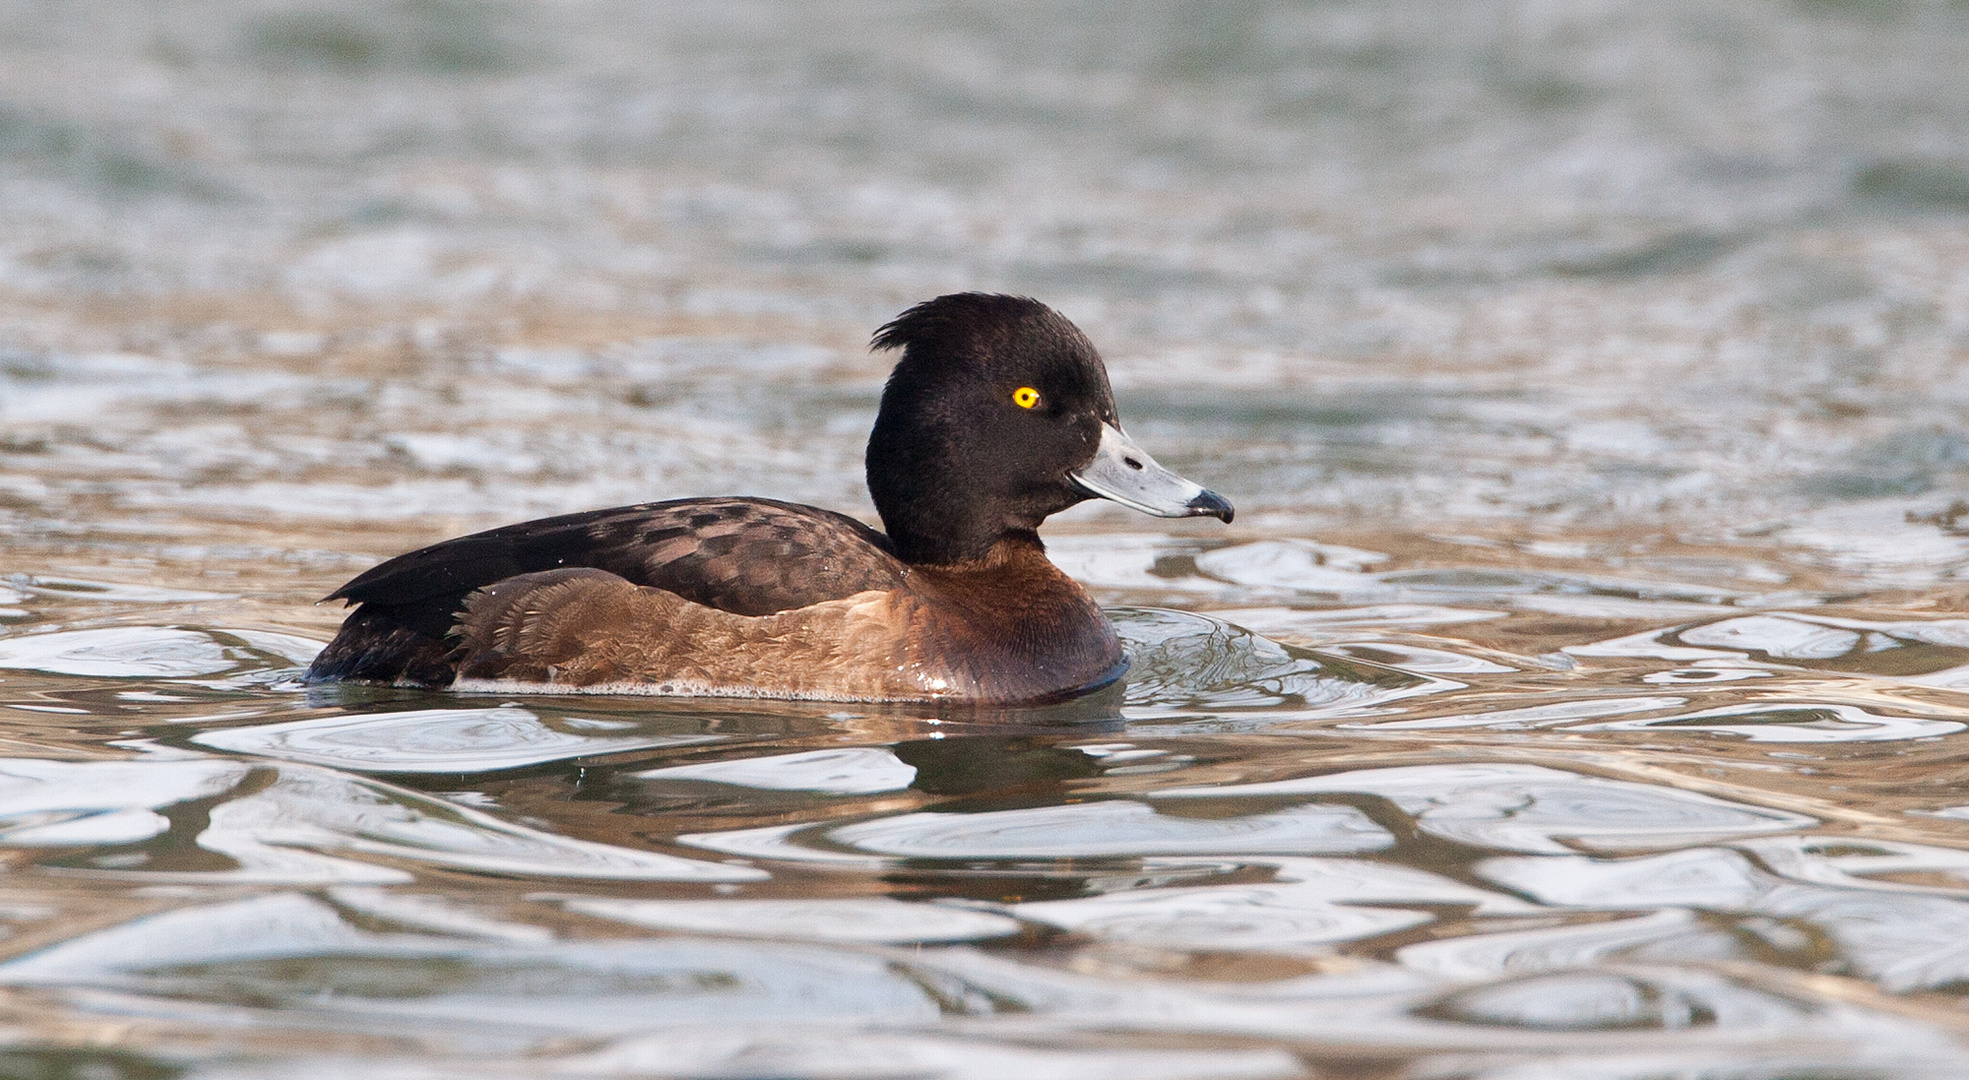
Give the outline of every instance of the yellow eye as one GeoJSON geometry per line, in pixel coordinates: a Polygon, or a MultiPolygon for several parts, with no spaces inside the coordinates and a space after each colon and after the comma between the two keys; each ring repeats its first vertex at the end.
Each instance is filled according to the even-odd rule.
{"type": "Polygon", "coordinates": [[[1031,387],[1021,387],[1014,391],[1012,398],[1015,404],[1024,409],[1032,409],[1037,405],[1040,399],[1039,391],[1031,387]]]}

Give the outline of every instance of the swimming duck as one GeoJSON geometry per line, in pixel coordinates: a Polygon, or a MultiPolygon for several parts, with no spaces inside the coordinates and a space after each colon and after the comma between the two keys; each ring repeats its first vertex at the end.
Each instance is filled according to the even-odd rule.
{"type": "Polygon", "coordinates": [[[449,540],[387,560],[323,598],[357,606],[305,677],[472,691],[700,695],[875,701],[1036,702],[1074,697],[1117,681],[1129,662],[1112,626],[1087,592],[1048,561],[1036,530],[1047,517],[1089,498],[1103,498],[1160,517],[1234,516],[1230,502],[1158,465],[1120,426],[1103,360],[1083,333],[1059,313],[1030,298],[963,292],[917,304],[878,330],[871,347],[902,352],[884,390],[866,454],[867,484],[887,534],[832,510],[760,498],[691,498],[545,518],[449,540]]]}

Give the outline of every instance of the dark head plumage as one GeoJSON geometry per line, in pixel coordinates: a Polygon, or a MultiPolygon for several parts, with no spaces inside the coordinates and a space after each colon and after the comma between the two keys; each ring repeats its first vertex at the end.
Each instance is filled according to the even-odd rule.
{"type": "Polygon", "coordinates": [[[944,564],[980,557],[1007,533],[1032,533],[1045,518],[1088,497],[1067,475],[1092,461],[1104,424],[1115,424],[1115,409],[1105,367],[1090,340],[1064,316],[1034,299],[996,294],[966,293],[942,296],[912,307],[876,332],[872,347],[903,352],[886,386],[867,452],[868,485],[888,533],[905,561],[944,564]],[[1026,407],[1014,400],[1022,388],[1036,392],[1035,404],[1026,407]]]}

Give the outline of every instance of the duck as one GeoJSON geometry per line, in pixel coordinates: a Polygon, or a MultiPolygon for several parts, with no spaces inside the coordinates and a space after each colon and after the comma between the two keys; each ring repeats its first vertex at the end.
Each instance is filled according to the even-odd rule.
{"type": "Polygon", "coordinates": [[[1234,517],[1230,501],[1158,464],[1121,427],[1104,361],[1086,335],[1053,308],[1028,297],[966,291],[915,304],[875,332],[870,348],[901,353],[883,389],[865,457],[867,485],[882,531],[840,512],[762,497],[685,498],[543,518],[447,540],[383,561],[326,596],[354,609],[303,676],[308,683],[349,682],[466,692],[643,694],[875,702],[1046,703],[1085,695],[1121,680],[1129,661],[1115,628],[1087,591],[1048,560],[1037,529],[1048,517],[1088,499],[1105,499],[1159,518],[1234,517]]]}

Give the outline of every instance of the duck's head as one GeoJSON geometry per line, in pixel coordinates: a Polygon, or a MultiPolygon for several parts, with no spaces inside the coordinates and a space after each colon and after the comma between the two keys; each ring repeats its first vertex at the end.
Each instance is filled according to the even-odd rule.
{"type": "Polygon", "coordinates": [[[1034,532],[1046,517],[1091,497],[1106,498],[1155,516],[1214,516],[1229,523],[1234,510],[1226,499],[1160,466],[1125,434],[1118,419],[1104,363],[1083,333],[1060,314],[1030,298],[963,292],[915,305],[876,332],[873,348],[903,350],[885,388],[866,456],[868,487],[889,535],[905,562],[943,565],[978,558],[1005,535],[1034,532]]]}

